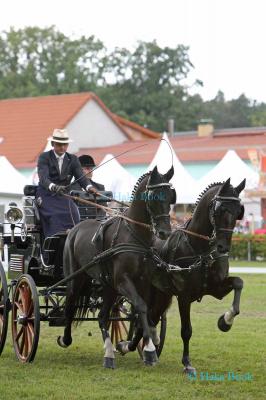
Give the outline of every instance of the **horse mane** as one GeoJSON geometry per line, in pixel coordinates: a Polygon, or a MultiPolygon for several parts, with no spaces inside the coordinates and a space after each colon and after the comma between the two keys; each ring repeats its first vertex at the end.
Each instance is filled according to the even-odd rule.
{"type": "Polygon", "coordinates": [[[131,202],[132,202],[135,196],[137,190],[140,184],[144,179],[145,178],[152,173],[150,172],[152,171],[149,171],[140,176],[135,184],[131,194],[130,201],[131,202]]]}
{"type": "Polygon", "coordinates": [[[210,184],[200,193],[200,194],[197,199],[195,203],[191,212],[191,218],[192,218],[195,211],[198,205],[202,198],[211,188],[222,185],[225,183],[223,182],[215,182],[210,184]]]}

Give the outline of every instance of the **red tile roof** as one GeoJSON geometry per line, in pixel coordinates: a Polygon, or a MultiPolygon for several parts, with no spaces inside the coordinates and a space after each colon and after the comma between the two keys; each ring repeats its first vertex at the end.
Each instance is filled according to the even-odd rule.
{"type": "Polygon", "coordinates": [[[131,121],[125,119],[115,114],[113,114],[114,118],[127,130],[128,134],[132,137],[134,137],[135,136],[131,134],[134,132],[134,134],[137,132],[142,134],[142,136],[151,138],[156,139],[160,138],[162,136],[157,132],[151,131],[151,130],[141,126],[131,121]]]}
{"type": "MultiPolygon", "coordinates": [[[[229,136],[227,130],[220,130],[211,137],[199,137],[195,135],[188,135],[176,136],[169,139],[177,155],[182,162],[198,162],[219,161],[229,149],[234,149],[242,159],[249,159],[248,154],[248,149],[256,149],[266,153],[266,128],[260,130],[259,132],[255,129],[250,129],[250,134],[245,127],[245,134],[235,133],[233,129],[229,136]]],[[[159,144],[159,140],[144,140],[136,142],[126,142],[120,145],[94,149],[80,149],[79,154],[91,154],[98,164],[108,152],[115,155],[125,151],[130,150],[128,153],[123,155],[118,158],[119,162],[125,165],[144,164],[149,164],[154,156],[159,144]],[[143,147],[133,150],[137,145],[144,145],[143,147]]]]}
{"type": "Polygon", "coordinates": [[[158,134],[119,117],[112,113],[98,97],[93,93],[84,93],[61,95],[37,97],[14,99],[0,100],[0,139],[3,138],[0,142],[0,155],[5,155],[13,165],[19,168],[33,167],[39,155],[45,148],[47,138],[52,134],[54,128],[64,128],[68,123],[90,99],[94,99],[99,105],[109,116],[124,134],[126,139],[132,140],[132,134],[129,132],[128,125],[133,124],[135,129],[149,138],[158,134]]]}

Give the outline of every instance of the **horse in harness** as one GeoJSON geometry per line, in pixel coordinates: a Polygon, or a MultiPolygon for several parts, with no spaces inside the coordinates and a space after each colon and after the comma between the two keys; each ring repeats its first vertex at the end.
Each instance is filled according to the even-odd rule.
{"type": "MultiPolygon", "coordinates": [[[[183,353],[182,362],[184,366],[184,372],[192,374],[197,372],[191,364],[189,356],[189,342],[192,335],[192,327],[190,317],[191,302],[200,301],[204,295],[210,295],[220,300],[234,289],[234,296],[231,309],[219,318],[218,324],[219,329],[225,332],[231,329],[235,317],[239,312],[240,297],[243,286],[242,278],[236,277],[229,277],[229,257],[228,253],[230,249],[232,234],[237,220],[242,219],[244,214],[244,208],[239,197],[245,186],[245,179],[236,187],[232,187],[229,179],[224,183],[216,183],[209,186],[201,195],[196,203],[192,217],[185,226],[174,231],[165,242],[157,242],[157,247],[163,260],[172,265],[177,265],[183,272],[184,284],[177,297],[181,322],[181,335],[183,342],[183,353]]],[[[156,326],[160,317],[170,305],[173,293],[167,280],[162,285],[161,291],[154,288],[153,297],[149,302],[150,313],[149,318],[156,326]]],[[[142,336],[141,326],[136,332],[131,342],[119,342],[117,349],[122,355],[135,350],[142,336]]]]}
{"type": "MultiPolygon", "coordinates": [[[[164,273],[168,274],[166,266],[151,249],[155,233],[162,239],[166,239],[170,235],[171,231],[169,212],[171,204],[175,203],[175,191],[169,182],[174,173],[173,166],[165,175],[159,174],[156,166],[152,172],[143,175],[138,181],[132,194],[131,203],[129,207],[122,216],[115,217],[109,220],[102,226],[99,221],[91,220],[83,221],[72,229],[68,235],[64,249],[64,276],[70,277],[77,273],[78,275],[68,283],[67,288],[65,312],[65,318],[66,322],[63,336],[58,337],[58,344],[62,347],[67,347],[72,343],[71,326],[75,315],[85,315],[90,294],[90,286],[93,279],[99,281],[103,288],[102,292],[103,304],[98,317],[104,343],[105,352],[104,357],[104,367],[114,368],[114,353],[108,330],[108,321],[110,310],[118,295],[124,296],[134,307],[143,330],[143,357],[146,364],[151,365],[155,363],[157,358],[148,316],[147,300],[150,294],[148,289],[153,276],[157,274],[157,270],[164,269],[164,273]],[[100,244],[96,242],[101,235],[100,244]],[[86,265],[91,266],[85,272],[86,265]]],[[[180,291],[183,281],[181,276],[175,278],[175,284],[180,291]]]]}

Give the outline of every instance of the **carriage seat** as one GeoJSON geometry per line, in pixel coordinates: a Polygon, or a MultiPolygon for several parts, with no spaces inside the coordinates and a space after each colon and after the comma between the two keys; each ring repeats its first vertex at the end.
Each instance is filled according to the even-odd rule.
{"type": "Polygon", "coordinates": [[[27,185],[25,186],[24,187],[24,196],[31,196],[35,197],[36,195],[37,187],[39,186],[35,185],[27,185]]]}
{"type": "Polygon", "coordinates": [[[23,206],[23,210],[25,222],[29,228],[30,229],[35,230],[35,229],[39,230],[40,226],[40,217],[38,208],[36,202],[36,198],[37,185],[26,185],[24,188],[23,206]]]}
{"type": "MultiPolygon", "coordinates": [[[[105,206],[108,201],[111,201],[108,199],[112,199],[113,195],[114,194],[110,191],[99,191],[99,195],[94,196],[96,195],[80,190],[71,190],[70,194],[83,200],[88,200],[95,203],[105,206]]],[[[77,201],[76,202],[79,210],[81,222],[82,221],[86,219],[93,219],[102,220],[106,218],[106,214],[104,210],[98,208],[93,206],[94,205],[87,205],[81,202],[77,201]]]]}

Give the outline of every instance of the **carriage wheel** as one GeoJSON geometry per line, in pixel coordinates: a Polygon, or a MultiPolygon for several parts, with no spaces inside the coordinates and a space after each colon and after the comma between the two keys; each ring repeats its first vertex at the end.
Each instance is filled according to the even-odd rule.
{"type": "Polygon", "coordinates": [[[3,267],[1,261],[0,264],[0,356],[2,352],[5,344],[8,327],[8,316],[10,304],[9,300],[7,283],[6,279],[6,275],[3,267]]]}
{"type": "MultiPolygon", "coordinates": [[[[126,298],[119,297],[112,309],[110,314],[111,318],[117,318],[118,320],[114,321],[110,321],[109,328],[111,331],[111,340],[115,348],[117,344],[121,341],[129,341],[133,338],[134,328],[136,324],[136,319],[131,304],[127,302],[126,298]],[[120,318],[129,318],[129,321],[124,321],[118,319],[120,318]]],[[[141,357],[142,355],[142,349],[140,344],[137,349],[141,357]]]]}
{"type": "MultiPolygon", "coordinates": [[[[164,344],[166,335],[166,331],[167,323],[166,313],[165,313],[160,317],[160,321],[157,325],[157,333],[159,334],[160,342],[158,346],[156,346],[156,352],[158,357],[160,357],[164,344]]],[[[132,339],[134,335],[136,327],[136,319],[131,321],[130,326],[129,333],[129,337],[128,341],[132,339]]],[[[143,354],[142,355],[143,345],[142,338],[137,348],[138,351],[141,358],[142,358],[143,354]]]]}
{"type": "Polygon", "coordinates": [[[31,276],[27,274],[20,276],[14,291],[12,309],[12,328],[13,344],[16,355],[19,361],[25,363],[33,361],[35,356],[38,345],[40,328],[40,322],[39,301],[35,283],[31,276]]]}

